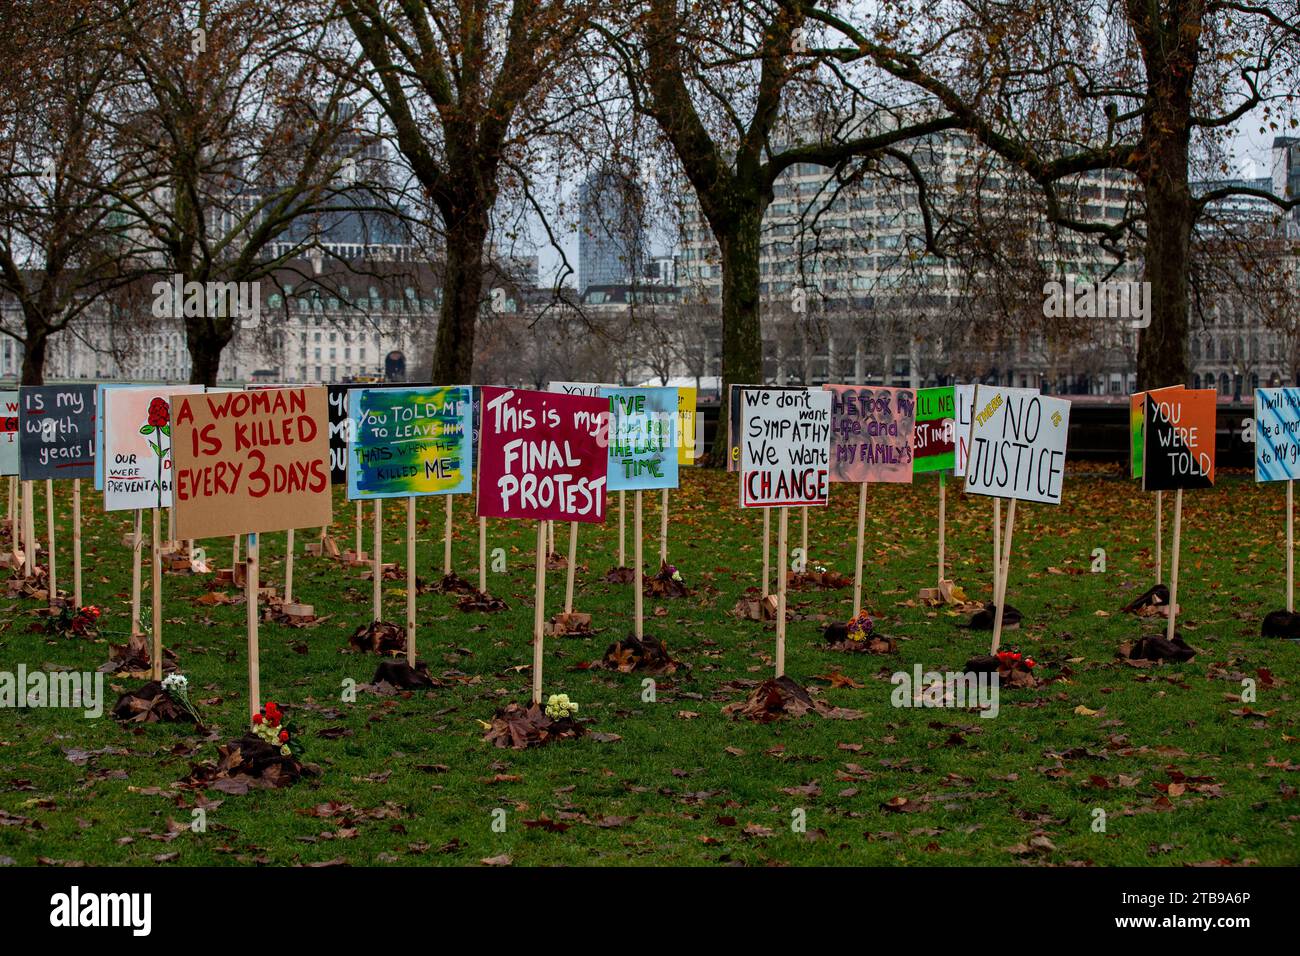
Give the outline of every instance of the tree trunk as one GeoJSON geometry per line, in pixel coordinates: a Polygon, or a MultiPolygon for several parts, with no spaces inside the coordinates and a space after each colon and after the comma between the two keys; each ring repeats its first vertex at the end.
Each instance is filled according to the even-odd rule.
{"type": "Polygon", "coordinates": [[[44,385],[44,367],[47,355],[48,336],[42,325],[27,321],[20,385],[44,385]]]}
{"type": "Polygon", "coordinates": [[[191,359],[190,383],[212,387],[217,385],[221,357],[224,349],[231,339],[230,335],[208,327],[206,320],[199,318],[186,321],[187,348],[191,359]]]}
{"type": "Polygon", "coordinates": [[[722,346],[720,414],[714,445],[706,463],[714,467],[725,467],[728,450],[726,440],[731,384],[764,384],[763,349],[759,293],[760,269],[759,260],[762,207],[740,212],[725,233],[717,235],[722,255],[722,346]]]}
{"type": "Polygon", "coordinates": [[[487,210],[462,211],[460,218],[444,217],[447,222],[445,269],[442,298],[431,376],[435,384],[469,384],[473,373],[475,335],[483,288],[483,249],[488,229],[487,210]]]}

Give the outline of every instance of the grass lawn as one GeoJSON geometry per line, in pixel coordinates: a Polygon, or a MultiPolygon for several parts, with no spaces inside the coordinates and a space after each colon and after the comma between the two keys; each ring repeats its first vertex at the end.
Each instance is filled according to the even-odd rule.
{"type": "MultiPolygon", "coordinates": [[[[934,579],[937,479],[869,488],[866,600],[884,632],[901,639],[894,656],[834,654],[821,646],[823,622],[850,615],[850,590],[792,593],[786,672],[834,705],[862,711],[859,721],[807,717],[764,725],[724,717],[722,707],[747,692],[727,684],[771,675],[775,626],[733,618],[731,607],[761,571],[761,514],[738,510],[735,475],[692,470],[672,498],[671,554],[692,590],[689,600],[647,601],[647,632],[662,637],[691,671],[658,680],[655,702],[643,702],[642,677],[576,669],[631,629],[632,589],[602,580],[617,558],[617,510],[605,527],[582,526],[576,609],[592,613],[598,635],[546,642],[545,693],[566,692],[613,742],[585,738],[518,753],[482,743],[483,725],[504,702],[528,698],[534,526],[492,521],[488,548],[505,548],[507,571],[488,575],[490,589],[511,604],[506,614],[465,615],[441,594],[419,597],[419,647],[432,672],[472,678],[429,692],[341,701],[344,680],[370,681],[377,658],[348,652],[347,635],[370,616],[370,583],[333,561],[299,555],[295,593],[329,619],[309,629],[262,625],[261,689],[292,715],[322,776],[285,789],[210,795],[206,833],[189,831],[195,793],[170,788],[217,747],[171,724],[124,729],[106,714],[119,689],[139,683],[111,677],[103,719],[53,709],[0,710],[0,863],[216,865],[241,863],[466,864],[507,856],[514,864],[1023,864],[1172,865],[1215,861],[1300,864],[1299,646],[1258,637],[1262,614],[1284,605],[1283,489],[1225,473],[1215,489],[1184,494],[1180,631],[1200,652],[1192,663],[1138,668],[1115,659],[1119,642],[1164,627],[1116,611],[1152,583],[1154,499],[1123,478],[1068,474],[1062,506],[1019,506],[1007,599],[1025,613],[1025,625],[1003,640],[1035,656],[1050,682],[1040,690],[1004,690],[996,720],[969,710],[892,708],[890,672],[960,669],[970,655],[987,651],[988,635],[957,628],[962,617],[914,601],[934,579]],[[1258,700],[1242,704],[1243,676],[1256,679],[1258,700]],[[1090,573],[1095,548],[1105,549],[1106,572],[1090,573]],[[838,671],[859,686],[833,686],[824,677],[838,671]],[[65,751],[104,751],[75,764],[65,751]],[[807,831],[791,828],[802,809],[807,831]]],[[[85,601],[103,606],[105,637],[92,641],[32,632],[34,601],[6,599],[0,607],[0,667],[96,669],[129,629],[129,513],[103,515],[91,493],[85,509],[85,601]]],[[[165,637],[223,741],[243,733],[247,703],[243,605],[196,605],[210,578],[166,575],[165,637]]],[[[977,600],[989,597],[991,502],[952,491],[948,498],[950,575],[977,600]]],[[[830,510],[812,515],[810,560],[852,575],[856,488],[835,487],[830,510]]],[[[419,574],[431,582],[442,570],[441,501],[420,502],[419,574]]],[[[467,500],[457,500],[455,567],[475,578],[477,532],[467,500]]],[[[69,486],[60,487],[59,584],[70,584],[69,486]]],[[[404,560],[405,507],[386,507],[386,558],[404,560]]],[[[282,584],[284,534],[263,536],[263,581],[282,584]]],[[[647,565],[655,561],[659,496],[647,495],[647,565]]],[[[403,582],[386,583],[386,618],[404,618],[403,582]]],[[[564,572],[549,573],[548,616],[563,600],[564,572]]],[[[338,542],[351,542],[351,509],[337,499],[338,542]]],[[[216,564],[229,563],[229,541],[207,542],[216,564]]]]}

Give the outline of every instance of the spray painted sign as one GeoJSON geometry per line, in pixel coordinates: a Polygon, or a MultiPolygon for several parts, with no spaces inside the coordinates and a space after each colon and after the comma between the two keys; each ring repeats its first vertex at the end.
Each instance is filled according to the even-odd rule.
{"type": "Polygon", "coordinates": [[[1175,391],[1163,390],[1147,393],[1145,398],[1143,490],[1173,490],[1211,487],[1214,481],[1215,463],[1216,392],[1212,389],[1193,390],[1184,388],[1175,391]]]}
{"type": "Polygon", "coordinates": [[[336,385],[328,385],[329,411],[330,473],[331,485],[345,485],[347,481],[348,461],[348,446],[351,436],[352,420],[349,416],[349,393],[359,388],[374,389],[424,387],[432,383],[413,382],[400,384],[336,385]]]}
{"type": "Polygon", "coordinates": [[[178,538],[200,538],[328,525],[331,516],[327,391],[323,386],[313,387],[224,392],[174,396],[171,402],[176,530],[178,538]]]}
{"type": "Polygon", "coordinates": [[[908,482],[912,481],[913,447],[916,405],[915,393],[912,389],[849,385],[824,385],[832,398],[831,412],[830,481],[835,482],[908,482]]]}
{"type": "Polygon", "coordinates": [[[0,476],[17,475],[19,470],[19,456],[18,391],[0,391],[0,476]]]}
{"type": "Polygon", "coordinates": [[[918,389],[917,397],[913,471],[918,473],[949,470],[955,467],[955,398],[953,386],[918,389]]]}
{"type": "Polygon", "coordinates": [[[485,517],[603,523],[607,489],[609,400],[596,397],[485,386],[480,389],[481,415],[477,515],[485,517]]]}
{"type": "Polygon", "coordinates": [[[96,386],[86,385],[21,386],[19,390],[19,475],[22,480],[69,479],[93,479],[96,438],[96,386]]]}
{"type": "Polygon", "coordinates": [[[994,497],[1059,504],[1062,493],[1070,407],[1070,401],[1042,396],[1035,390],[978,385],[975,392],[970,454],[966,475],[965,491],[994,497]]]}
{"type": "Polygon", "coordinates": [[[741,394],[742,422],[740,465],[740,502],[742,507],[825,506],[829,497],[831,421],[831,393],[822,389],[760,389],[744,389],[741,394]]]}
{"type": "Polygon", "coordinates": [[[350,500],[468,493],[472,490],[472,395],[469,386],[427,387],[355,388],[349,393],[349,418],[352,422],[346,492],[350,500]]]}
{"type": "Polygon", "coordinates": [[[1255,477],[1257,482],[1300,479],[1300,388],[1268,388],[1255,390],[1255,413],[1256,419],[1255,442],[1255,477]]]}
{"type": "Polygon", "coordinates": [[[678,461],[675,444],[676,437],[678,397],[676,388],[603,388],[600,393],[609,405],[608,490],[613,491],[646,490],[678,487],[678,461]]]}
{"type": "Polygon", "coordinates": [[[169,401],[174,395],[202,393],[202,385],[184,386],[132,387],[109,389],[102,393],[104,400],[104,436],[102,446],[104,509],[110,511],[162,508],[171,506],[173,494],[172,432],[169,401]]]}

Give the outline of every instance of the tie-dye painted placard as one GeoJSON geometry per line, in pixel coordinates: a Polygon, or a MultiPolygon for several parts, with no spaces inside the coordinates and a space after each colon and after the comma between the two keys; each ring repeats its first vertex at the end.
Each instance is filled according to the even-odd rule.
{"type": "Polygon", "coordinates": [[[1257,482],[1300,479],[1300,388],[1260,388],[1255,391],[1255,477],[1257,482]]]}
{"type": "Polygon", "coordinates": [[[348,447],[347,495],[350,500],[469,493],[472,488],[472,395],[469,386],[425,386],[405,388],[362,388],[349,391],[349,417],[354,424],[348,447]]]}
{"type": "Polygon", "coordinates": [[[916,405],[915,393],[912,389],[855,385],[828,385],[822,386],[832,395],[830,474],[831,482],[911,482],[916,405]]]}
{"type": "Polygon", "coordinates": [[[600,395],[609,400],[610,414],[608,460],[609,478],[607,488],[612,491],[646,490],[678,487],[678,461],[675,444],[677,425],[678,394],[676,388],[650,387],[646,388],[602,388],[600,395]]]}

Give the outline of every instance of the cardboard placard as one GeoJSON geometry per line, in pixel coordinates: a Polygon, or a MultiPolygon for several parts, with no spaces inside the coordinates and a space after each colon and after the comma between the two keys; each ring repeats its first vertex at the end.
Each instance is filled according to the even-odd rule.
{"type": "Polygon", "coordinates": [[[327,390],[322,386],[175,396],[171,402],[176,530],[178,538],[204,538],[328,525],[331,516],[327,390]]]}
{"type": "Polygon", "coordinates": [[[350,433],[347,491],[349,500],[468,493],[472,490],[472,395],[469,386],[410,386],[375,389],[354,387],[349,394],[350,433]]]}
{"type": "Polygon", "coordinates": [[[1143,448],[1145,416],[1145,398],[1148,394],[1158,396],[1177,392],[1186,388],[1182,384],[1136,393],[1130,396],[1130,409],[1129,424],[1131,477],[1140,479],[1143,475],[1143,448]]]}
{"type": "Polygon", "coordinates": [[[55,479],[93,478],[96,440],[96,386],[86,385],[21,386],[19,390],[19,475],[23,481],[55,479]]]}
{"type": "Polygon", "coordinates": [[[916,405],[915,393],[912,389],[853,385],[828,385],[822,387],[831,394],[831,426],[830,481],[835,482],[884,482],[907,483],[912,481],[913,447],[916,405]]]}
{"type": "Polygon", "coordinates": [[[823,389],[782,389],[748,388],[741,392],[740,502],[742,507],[825,506],[829,497],[831,414],[831,393],[823,389]]]}
{"type": "Polygon", "coordinates": [[[1300,479],[1300,387],[1255,389],[1255,478],[1257,482],[1300,479]]]}
{"type": "Polygon", "coordinates": [[[677,461],[680,466],[694,465],[699,457],[696,432],[697,422],[697,389],[693,387],[679,387],[677,389],[678,398],[677,421],[677,461]]]}
{"type": "Polygon", "coordinates": [[[1059,504],[1062,492],[1070,407],[1070,401],[1040,395],[1037,390],[978,385],[975,392],[970,455],[967,468],[965,491],[1001,498],[1059,504]]]}
{"type": "Polygon", "coordinates": [[[599,394],[609,402],[608,487],[609,491],[629,491],[678,487],[678,459],[676,451],[678,397],[676,388],[656,387],[652,388],[603,388],[599,394]]]}
{"type": "Polygon", "coordinates": [[[483,517],[599,523],[604,522],[607,485],[607,437],[609,401],[596,397],[485,386],[480,389],[481,415],[477,515],[483,517]]]}
{"type": "Polygon", "coordinates": [[[1217,394],[1213,389],[1158,389],[1146,394],[1144,403],[1143,474],[1143,490],[1171,490],[1209,487],[1213,485],[1215,468],[1215,438],[1217,394]]]}
{"type": "Polygon", "coordinates": [[[918,389],[917,396],[913,472],[918,473],[952,470],[955,465],[955,398],[953,385],[918,389]]]}
{"type": "Polygon", "coordinates": [[[0,476],[8,476],[17,475],[19,471],[19,434],[18,411],[19,393],[15,390],[0,391],[0,476]]]}
{"type": "Polygon", "coordinates": [[[203,393],[202,385],[150,386],[107,389],[101,393],[104,403],[102,453],[98,458],[103,475],[104,509],[108,511],[162,508],[171,506],[173,495],[172,433],[169,401],[174,395],[203,393]]]}

